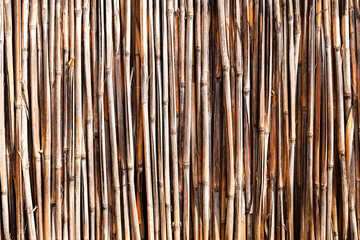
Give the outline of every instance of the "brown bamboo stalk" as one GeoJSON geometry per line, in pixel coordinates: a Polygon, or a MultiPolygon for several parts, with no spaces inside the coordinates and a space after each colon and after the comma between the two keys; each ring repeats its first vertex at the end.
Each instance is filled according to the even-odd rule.
{"type": "Polygon", "coordinates": [[[55,186],[56,204],[55,223],[56,239],[62,239],[61,211],[62,211],[61,200],[61,182],[62,160],[61,125],[61,86],[62,82],[61,53],[61,1],[57,0],[56,3],[56,32],[55,39],[56,37],[55,62],[55,71],[56,75],[55,84],[55,121],[55,137],[54,141],[56,142],[55,147],[55,186]]]}
{"type": "Polygon", "coordinates": [[[351,76],[351,64],[350,59],[351,61],[350,48],[350,35],[349,8],[349,1],[344,1],[342,5],[343,8],[342,13],[342,29],[341,33],[344,45],[344,48],[342,56],[343,56],[343,69],[344,83],[345,117],[345,121],[347,121],[348,115],[349,115],[352,104],[352,94],[351,83],[352,85],[351,76]]]}
{"type": "MultiPolygon", "coordinates": [[[[360,57],[360,44],[358,44],[360,40],[360,18],[356,17],[356,25],[355,23],[356,29],[356,55],[360,57]]],[[[360,189],[360,174],[359,161],[355,161],[356,171],[356,189],[360,189]]],[[[358,233],[360,230],[360,208],[357,208],[357,213],[358,233]]],[[[360,10],[359,2],[355,1],[355,8],[356,14],[354,15],[359,16],[360,10]]],[[[359,207],[360,201],[360,196],[359,191],[357,191],[356,202],[356,203],[359,207]]],[[[359,75],[360,71],[360,66],[359,62],[357,62],[356,67],[356,72],[357,76],[359,75]]],[[[359,105],[358,103],[357,117],[358,121],[356,122],[359,122],[360,110],[359,105]]],[[[360,125],[359,124],[356,128],[358,132],[357,137],[358,139],[360,135],[360,131],[359,127],[360,125]]],[[[359,84],[355,85],[357,86],[356,91],[359,92],[359,84]]],[[[359,102],[359,95],[357,95],[357,102],[359,102]]],[[[354,65],[353,68],[355,67],[354,65]]]]}
{"type": "Polygon", "coordinates": [[[35,223],[33,213],[33,208],[31,186],[30,180],[29,161],[28,138],[28,122],[27,115],[29,105],[28,88],[28,44],[29,46],[28,37],[29,11],[29,1],[22,1],[22,22],[21,31],[23,39],[22,44],[22,49],[21,68],[22,100],[21,125],[21,136],[20,140],[21,142],[20,155],[22,167],[23,181],[25,201],[25,208],[28,224],[28,233],[29,239],[36,239],[36,234],[35,223]]]}
{"type": "Polygon", "coordinates": [[[187,8],[186,15],[186,50],[185,57],[186,61],[185,66],[186,64],[185,73],[186,71],[185,94],[185,113],[184,138],[184,145],[183,160],[184,181],[183,185],[184,189],[184,197],[183,205],[184,203],[183,218],[183,239],[190,239],[190,151],[191,131],[192,123],[191,125],[192,102],[192,81],[193,47],[193,0],[187,0],[186,3],[187,8]]]}
{"type": "Polygon", "coordinates": [[[235,188],[234,169],[233,131],[232,120],[231,106],[230,85],[229,63],[229,59],[227,51],[226,32],[225,26],[224,5],[222,1],[217,1],[218,5],[220,25],[220,35],[221,51],[222,65],[224,80],[224,97],[226,113],[226,117],[227,139],[229,155],[228,163],[227,182],[228,187],[227,190],[227,207],[226,224],[225,239],[232,239],[233,235],[234,197],[235,188]]]}
{"type": "Polygon", "coordinates": [[[245,238],[246,235],[244,226],[245,220],[242,210],[242,191],[244,183],[243,170],[244,172],[243,153],[243,109],[242,111],[243,100],[242,96],[243,90],[243,55],[242,50],[241,31],[240,8],[240,2],[236,0],[235,5],[235,14],[234,18],[235,40],[235,86],[236,90],[235,109],[235,153],[235,176],[236,181],[235,186],[236,186],[235,195],[235,230],[234,237],[237,239],[245,238]]]}
{"type": "Polygon", "coordinates": [[[90,0],[83,0],[83,22],[84,26],[83,30],[84,40],[84,55],[85,81],[86,103],[86,131],[87,135],[86,142],[87,147],[88,169],[89,205],[90,215],[90,238],[93,239],[95,238],[95,201],[94,178],[94,162],[93,139],[93,107],[92,100],[93,102],[92,93],[91,74],[90,51],[90,22],[89,18],[90,14],[90,0]]]}
{"type": "MultiPolygon", "coordinates": [[[[297,77],[296,73],[297,58],[299,50],[295,48],[295,44],[298,48],[300,37],[297,35],[294,40],[294,22],[293,1],[287,1],[288,20],[289,42],[289,64],[290,96],[290,107],[289,111],[290,117],[290,131],[289,168],[289,181],[288,179],[289,187],[288,197],[289,205],[288,221],[289,223],[289,239],[294,239],[293,221],[294,215],[294,180],[294,170],[295,156],[296,134],[296,99],[297,77]]],[[[298,34],[296,30],[295,34],[298,34]]]]}
{"type": "MultiPolygon", "coordinates": [[[[169,109],[168,111],[169,105],[169,95],[168,91],[169,87],[168,78],[169,75],[167,67],[164,67],[163,70],[163,108],[164,130],[164,170],[165,192],[166,219],[167,239],[172,240],[172,231],[171,222],[172,224],[171,215],[171,206],[170,185],[170,172],[169,153],[170,155],[169,148],[169,109]]],[[[168,40],[166,12],[167,10],[167,0],[162,0],[162,26],[163,41],[162,45],[163,55],[163,65],[168,67],[168,40]]]]}
{"type": "Polygon", "coordinates": [[[328,164],[327,160],[327,156],[328,144],[327,146],[329,132],[328,134],[327,115],[327,93],[326,95],[327,87],[326,78],[327,76],[325,71],[326,69],[325,65],[326,61],[325,56],[325,45],[324,32],[321,26],[321,67],[321,98],[321,125],[322,126],[321,133],[321,140],[322,138],[320,149],[321,147],[320,179],[321,177],[320,186],[321,190],[320,191],[320,224],[321,228],[320,237],[321,240],[326,240],[326,218],[327,204],[326,195],[328,182],[327,181],[327,168],[328,164]]]}
{"type": "Polygon", "coordinates": [[[153,15],[153,3],[148,1],[148,24],[149,47],[149,73],[150,89],[149,87],[150,95],[150,113],[149,111],[150,119],[150,150],[151,162],[152,186],[153,197],[154,211],[154,236],[155,240],[158,240],[160,236],[160,223],[159,200],[158,178],[157,155],[157,147],[156,124],[156,108],[157,110],[156,101],[156,79],[155,56],[154,22],[153,15]]]}
{"type": "MultiPolygon", "coordinates": [[[[82,11],[81,0],[76,0],[75,3],[75,76],[74,88],[75,100],[75,140],[74,138],[75,146],[74,153],[75,161],[75,239],[79,240],[81,237],[81,161],[82,147],[81,143],[82,137],[81,138],[82,130],[82,72],[81,55],[82,27],[81,23],[82,17],[82,11]]],[[[50,69],[51,72],[51,66],[50,69]]]]}
{"type": "Polygon", "coordinates": [[[104,89],[105,67],[105,19],[104,14],[105,14],[103,1],[99,1],[100,6],[99,17],[99,69],[97,93],[98,97],[98,101],[99,133],[99,137],[100,139],[99,144],[100,148],[101,186],[101,194],[102,216],[102,229],[101,239],[108,239],[109,235],[108,222],[108,217],[109,213],[108,206],[108,198],[107,175],[107,171],[106,150],[105,135],[104,102],[104,89]]]}
{"type": "MultiPolygon", "coordinates": [[[[69,149],[69,240],[75,240],[75,150],[74,146],[75,136],[75,94],[74,67],[73,63],[75,58],[75,41],[74,37],[75,33],[74,0],[69,0],[69,38],[70,54],[70,58],[68,63],[69,69],[69,81],[70,89],[69,96],[70,94],[69,120],[70,128],[69,135],[69,141],[71,149],[69,149]]],[[[47,70],[47,74],[49,75],[49,70],[47,70]]],[[[44,57],[45,60],[45,54],[44,57]]]]}
{"type": "MultiPolygon", "coordinates": [[[[5,102],[3,97],[2,97],[0,101],[0,155],[1,153],[0,162],[0,179],[1,187],[2,223],[2,227],[5,240],[10,240],[9,217],[9,210],[8,199],[9,195],[8,188],[8,173],[6,159],[6,145],[9,144],[11,145],[14,142],[6,143],[5,120],[5,102]]],[[[5,94],[4,63],[4,44],[5,40],[4,36],[5,22],[4,2],[0,0],[0,56],[3,58],[0,62],[0,75],[1,73],[0,82],[0,95],[4,96],[5,94]]],[[[10,128],[10,135],[13,135],[12,128],[10,128]]],[[[13,104],[10,102],[11,105],[13,109],[13,104]]],[[[15,124],[13,122],[9,124],[15,124]]],[[[15,119],[11,119],[12,121],[15,119]]],[[[38,137],[39,140],[39,134],[38,137]]]]}
{"type": "Polygon", "coordinates": [[[243,9],[244,15],[243,23],[244,27],[244,84],[243,88],[244,100],[244,111],[243,115],[244,123],[244,138],[243,142],[244,146],[245,179],[246,199],[246,204],[245,202],[246,210],[247,233],[247,237],[251,238],[252,234],[252,216],[251,212],[252,206],[252,201],[251,176],[251,127],[250,123],[251,119],[250,104],[250,77],[251,73],[250,62],[250,47],[249,14],[249,1],[245,0],[243,9]]]}
{"type": "Polygon", "coordinates": [[[254,232],[254,239],[262,239],[264,231],[262,231],[263,227],[264,196],[266,189],[265,181],[266,177],[267,165],[265,155],[266,150],[265,149],[265,104],[266,106],[265,99],[265,36],[266,32],[265,25],[265,1],[262,1],[260,7],[259,21],[260,25],[259,33],[260,43],[260,48],[259,52],[260,56],[259,73],[259,120],[258,124],[259,128],[258,133],[258,150],[257,161],[256,166],[257,166],[255,182],[255,209],[254,232]]]}
{"type": "Polygon", "coordinates": [[[334,44],[335,51],[336,69],[336,82],[337,86],[336,90],[337,98],[337,121],[338,131],[337,129],[338,137],[338,149],[340,162],[341,174],[341,183],[342,201],[341,203],[343,208],[342,211],[343,222],[342,229],[343,238],[346,239],[348,227],[348,182],[346,169],[345,148],[345,134],[344,105],[343,74],[342,69],[341,46],[340,30],[339,9],[339,3],[337,0],[333,0],[332,9],[332,18],[334,22],[333,26],[334,44]]]}
{"type": "Polygon", "coordinates": [[[357,224],[356,220],[355,205],[355,200],[354,189],[355,191],[354,171],[350,170],[354,167],[353,161],[354,153],[353,145],[354,147],[354,131],[355,123],[354,108],[351,108],[348,118],[346,126],[346,144],[345,142],[346,148],[346,155],[345,153],[347,168],[347,173],[349,177],[349,207],[350,221],[351,239],[358,239],[357,224]]]}
{"type": "MultiPolygon", "coordinates": [[[[10,148],[12,153],[14,148],[15,136],[15,112],[14,105],[15,98],[14,87],[15,89],[14,80],[14,76],[13,53],[13,46],[12,15],[12,1],[6,0],[3,2],[4,8],[3,24],[5,34],[5,38],[6,70],[8,75],[7,79],[9,106],[9,122],[10,128],[9,132],[10,138],[10,148]]],[[[6,235],[6,230],[4,230],[4,234],[6,235]]]]}
{"type": "Polygon", "coordinates": [[[313,167],[314,161],[314,143],[313,139],[314,131],[314,124],[315,92],[315,44],[311,44],[315,41],[315,27],[313,26],[315,22],[315,1],[310,2],[309,38],[309,51],[308,55],[309,59],[309,65],[308,92],[308,115],[307,138],[307,153],[306,160],[307,158],[306,181],[306,191],[305,220],[305,224],[309,224],[304,228],[308,231],[304,234],[311,239],[315,239],[314,224],[314,218],[313,214],[314,210],[313,195],[313,181],[314,171],[313,167]]]}
{"type": "Polygon", "coordinates": [[[145,171],[146,192],[147,208],[147,219],[148,239],[153,240],[154,238],[154,218],[152,182],[151,168],[150,145],[149,121],[148,106],[148,83],[149,79],[148,72],[148,58],[147,54],[148,49],[147,24],[147,0],[140,1],[140,11],[141,47],[140,55],[141,59],[141,110],[143,119],[144,141],[144,149],[145,171]]]}
{"type": "MultiPolygon", "coordinates": [[[[14,4],[13,1],[4,0],[4,20],[5,42],[5,49],[6,59],[5,63],[8,76],[6,79],[7,80],[9,113],[10,137],[10,144],[7,144],[7,151],[8,155],[7,160],[7,164],[8,188],[11,192],[16,181],[13,182],[12,178],[12,174],[10,174],[10,170],[14,171],[14,167],[16,163],[15,155],[15,90],[14,71],[13,40],[13,22],[12,24],[13,19],[12,4],[14,4]],[[11,164],[11,160],[15,163],[15,164],[11,164]]],[[[13,212],[17,212],[9,204],[9,218],[10,228],[12,232],[16,232],[16,226],[14,226],[15,221],[13,219],[13,212]]],[[[6,229],[4,229],[5,238],[7,236],[6,229]]],[[[6,221],[4,221],[5,227],[6,225],[6,221]]],[[[15,196],[15,203],[17,199],[15,196]]]]}
{"type": "Polygon", "coordinates": [[[314,209],[315,235],[316,239],[320,239],[321,235],[320,212],[320,161],[320,142],[321,136],[320,132],[321,120],[321,103],[322,91],[321,93],[322,85],[322,75],[321,50],[321,41],[322,9],[321,0],[316,0],[315,31],[315,60],[316,64],[315,71],[315,85],[314,108],[314,138],[313,142],[314,160],[313,167],[314,165],[314,209]]]}
{"type": "Polygon", "coordinates": [[[327,197],[326,232],[326,236],[330,237],[331,233],[331,213],[332,205],[333,175],[334,157],[333,153],[334,143],[334,124],[333,101],[332,64],[331,48],[330,33],[331,35],[330,20],[330,4],[329,0],[323,0],[324,18],[324,30],[325,34],[326,60],[327,94],[327,133],[328,131],[327,140],[327,153],[328,163],[327,180],[328,184],[327,197]]]}
{"type": "Polygon", "coordinates": [[[130,75],[130,57],[131,23],[131,7],[130,0],[126,0],[125,5],[125,45],[124,49],[125,67],[125,86],[126,118],[126,126],[127,158],[127,168],[129,183],[130,190],[129,194],[130,212],[131,221],[132,227],[132,233],[135,240],[140,240],[140,232],[138,219],[138,215],[136,205],[135,189],[134,176],[134,159],[133,138],[132,134],[133,132],[132,123],[132,119],[130,89],[131,76],[130,75]]]}
{"type": "Polygon", "coordinates": [[[16,119],[15,134],[16,134],[15,147],[16,154],[15,171],[15,180],[16,214],[16,231],[18,239],[24,239],[23,224],[23,209],[22,204],[23,200],[22,193],[22,185],[21,162],[20,152],[21,150],[21,125],[22,103],[21,95],[22,93],[22,89],[20,76],[21,62],[21,1],[14,1],[14,7],[15,27],[14,25],[15,33],[15,47],[14,45],[15,53],[15,91],[15,105],[16,111],[15,115],[16,119]]]}
{"type": "MultiPolygon", "coordinates": [[[[191,198],[191,209],[192,213],[191,218],[191,222],[193,226],[192,229],[192,235],[193,239],[198,240],[200,236],[200,232],[201,230],[199,224],[199,192],[198,188],[199,188],[198,174],[197,155],[196,156],[197,150],[196,123],[196,110],[193,106],[191,116],[191,159],[193,160],[193,164],[191,164],[191,172],[192,176],[190,179],[192,185],[191,198]]],[[[192,103],[196,102],[196,79],[194,84],[193,81],[192,88],[192,103]]]]}
{"type": "MultiPolygon", "coordinates": [[[[106,42],[106,78],[107,94],[109,117],[110,131],[111,163],[112,175],[113,179],[112,181],[115,198],[116,203],[121,203],[118,163],[117,139],[116,135],[115,108],[114,94],[112,69],[113,51],[113,43],[112,18],[112,2],[109,0],[106,3],[106,42]]],[[[121,209],[119,204],[115,204],[115,216],[116,230],[121,233],[122,224],[121,223],[121,209]]],[[[123,235],[119,234],[116,234],[116,239],[121,239],[123,235]]]]}
{"type": "Polygon", "coordinates": [[[175,69],[176,61],[176,56],[175,51],[176,47],[174,43],[174,12],[174,0],[168,0],[167,3],[167,33],[168,48],[169,70],[170,108],[170,140],[171,148],[172,170],[173,189],[174,199],[174,204],[173,208],[174,214],[174,240],[180,240],[180,218],[179,195],[179,188],[178,165],[178,160],[177,137],[176,110],[176,79],[175,69]]]}
{"type": "Polygon", "coordinates": [[[156,0],[154,5],[155,25],[154,29],[155,53],[156,88],[157,94],[156,93],[157,113],[156,120],[158,124],[157,139],[158,139],[157,146],[157,154],[158,176],[159,191],[160,219],[160,240],[166,240],[166,213],[165,200],[164,177],[164,150],[163,121],[164,123],[163,114],[163,104],[162,100],[163,96],[162,92],[162,61],[161,38],[161,29],[160,0],[156,0]]]}
{"type": "MultiPolygon", "coordinates": [[[[202,90],[201,88],[202,98],[202,179],[203,187],[202,185],[203,193],[202,205],[203,215],[203,239],[205,240],[209,239],[210,227],[209,213],[210,201],[210,189],[209,185],[210,177],[209,178],[210,172],[210,138],[210,128],[208,122],[208,114],[209,116],[208,104],[209,70],[209,8],[207,0],[202,0],[202,34],[201,53],[202,59],[201,78],[202,90]]],[[[229,117],[232,118],[231,114],[229,117]]],[[[221,11],[224,13],[224,10],[221,11]]],[[[229,78],[228,83],[229,85],[229,78]]]]}
{"type": "Polygon", "coordinates": [[[42,204],[42,190],[41,167],[40,138],[40,129],[39,114],[40,112],[38,100],[38,85],[37,46],[37,40],[36,31],[38,16],[38,3],[36,0],[31,2],[31,10],[29,26],[30,32],[30,78],[31,100],[31,113],[33,138],[33,155],[35,164],[36,178],[36,195],[38,211],[36,212],[37,234],[38,239],[43,239],[43,219],[42,215],[43,211],[42,204]]]}
{"type": "Polygon", "coordinates": [[[70,88],[69,73],[69,68],[68,64],[69,58],[69,0],[64,0],[62,3],[62,21],[63,43],[63,62],[62,60],[63,68],[63,99],[63,136],[62,140],[63,146],[63,157],[64,161],[63,172],[63,197],[62,206],[63,210],[62,229],[62,235],[64,240],[69,240],[68,211],[68,175],[69,153],[69,130],[70,122],[69,124],[70,107],[69,109],[70,103],[69,98],[70,100],[69,92],[70,88]]]}
{"type": "MultiPolygon", "coordinates": [[[[87,166],[86,162],[87,162],[85,142],[86,128],[86,114],[87,110],[85,105],[83,109],[82,116],[83,121],[82,123],[81,144],[81,173],[82,171],[81,178],[81,187],[82,191],[81,208],[82,233],[82,238],[85,239],[89,239],[89,203],[88,198],[89,200],[88,187],[87,166]]],[[[83,102],[86,102],[86,96],[82,94],[83,102]]]]}

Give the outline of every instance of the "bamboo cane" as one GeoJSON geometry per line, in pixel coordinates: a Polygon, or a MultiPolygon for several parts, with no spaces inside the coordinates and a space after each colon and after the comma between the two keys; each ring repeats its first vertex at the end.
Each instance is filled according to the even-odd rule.
{"type": "Polygon", "coordinates": [[[99,132],[100,156],[101,178],[101,188],[102,222],[102,230],[101,239],[108,239],[109,235],[108,222],[108,198],[107,175],[106,164],[105,135],[104,110],[104,95],[105,61],[105,31],[104,2],[99,0],[100,9],[99,16],[99,69],[97,93],[98,97],[98,102],[99,132]]]}
{"type": "Polygon", "coordinates": [[[125,17],[126,21],[125,26],[125,45],[124,49],[125,67],[125,86],[126,118],[126,124],[127,132],[126,130],[127,153],[127,168],[129,181],[130,193],[129,191],[130,212],[132,227],[132,233],[135,240],[140,240],[140,232],[137,212],[136,205],[135,191],[134,174],[134,151],[133,146],[132,125],[132,121],[130,89],[130,83],[131,79],[130,72],[130,53],[131,27],[131,23],[130,19],[131,17],[130,13],[131,7],[130,0],[127,0],[125,4],[125,17]]]}
{"type": "Polygon", "coordinates": [[[37,46],[37,40],[36,31],[38,16],[37,1],[32,1],[31,6],[31,10],[29,26],[30,32],[30,70],[31,68],[30,75],[31,97],[31,116],[32,120],[33,144],[33,152],[35,164],[36,172],[36,195],[38,210],[36,214],[38,229],[37,234],[38,239],[43,239],[43,219],[42,215],[43,211],[42,204],[42,187],[41,170],[40,135],[40,123],[38,118],[40,110],[38,100],[38,85],[37,46]]]}
{"type": "Polygon", "coordinates": [[[22,49],[21,56],[22,54],[21,65],[22,65],[21,70],[22,106],[23,104],[21,115],[21,137],[20,139],[21,143],[20,154],[23,179],[25,202],[25,206],[26,214],[28,222],[28,229],[29,239],[36,239],[36,232],[33,211],[32,197],[31,188],[29,166],[28,137],[28,133],[27,129],[28,127],[27,118],[29,103],[28,91],[27,86],[28,78],[27,73],[28,75],[28,34],[29,12],[29,1],[23,1],[22,4],[22,23],[21,30],[23,38],[22,45],[22,49]]]}
{"type": "Polygon", "coordinates": [[[55,63],[55,71],[56,75],[55,84],[55,114],[55,137],[54,141],[56,142],[55,157],[55,178],[56,212],[55,221],[56,239],[62,239],[61,214],[62,209],[61,202],[61,180],[62,162],[61,125],[61,88],[62,80],[61,57],[61,1],[57,0],[56,3],[56,43],[55,56],[56,54],[55,63]]]}
{"type": "Polygon", "coordinates": [[[235,29],[235,47],[236,51],[235,58],[235,72],[236,70],[235,77],[236,77],[235,82],[236,89],[235,116],[236,121],[235,126],[235,172],[236,178],[235,209],[235,238],[240,239],[245,237],[244,229],[243,227],[244,221],[242,209],[242,191],[244,183],[243,184],[244,179],[243,174],[244,169],[243,162],[243,112],[242,107],[243,103],[242,99],[243,85],[243,59],[241,35],[240,4],[237,0],[235,3],[235,17],[234,21],[235,29]]]}
{"type": "Polygon", "coordinates": [[[332,65],[331,47],[330,34],[330,11],[329,7],[330,3],[328,0],[324,0],[323,4],[324,14],[324,26],[325,36],[326,58],[326,65],[327,87],[327,128],[328,130],[327,143],[328,141],[327,150],[328,165],[327,178],[328,185],[327,196],[326,232],[326,236],[330,237],[331,233],[331,215],[332,203],[333,175],[334,157],[333,153],[334,141],[334,124],[333,115],[333,100],[332,65]]]}
{"type": "Polygon", "coordinates": [[[145,167],[146,189],[147,211],[147,218],[148,237],[150,240],[154,240],[154,213],[152,185],[151,167],[150,146],[149,122],[148,105],[148,83],[149,79],[148,74],[148,65],[147,46],[148,42],[147,31],[147,0],[140,1],[140,17],[141,39],[141,50],[140,54],[141,60],[141,110],[143,118],[144,142],[144,153],[145,167]]]}
{"type": "Polygon", "coordinates": [[[341,174],[342,205],[343,207],[342,212],[343,222],[342,228],[343,238],[346,239],[348,226],[348,188],[346,168],[345,149],[345,137],[344,102],[343,83],[342,62],[340,48],[341,45],[339,15],[339,4],[337,0],[333,0],[332,5],[332,17],[334,21],[333,27],[334,41],[335,54],[336,66],[336,82],[337,86],[336,90],[337,98],[337,107],[338,115],[337,113],[338,139],[338,147],[340,163],[341,170],[341,174]]]}
{"type": "MultiPolygon", "coordinates": [[[[203,216],[203,239],[205,240],[209,239],[210,225],[209,215],[210,189],[209,185],[210,177],[210,159],[209,152],[210,144],[209,135],[208,116],[209,112],[208,107],[208,96],[209,78],[208,74],[209,70],[209,24],[208,26],[209,18],[209,4],[207,0],[202,0],[202,26],[203,31],[202,33],[201,54],[202,58],[201,77],[202,90],[201,88],[202,98],[202,152],[202,159],[203,157],[202,166],[203,200],[202,204],[203,216]]],[[[227,117],[231,117],[231,115],[227,117]]]]}
{"type": "Polygon", "coordinates": [[[68,63],[69,69],[70,98],[70,104],[69,111],[70,109],[69,124],[70,124],[69,129],[70,129],[69,133],[71,150],[69,148],[69,211],[69,240],[75,240],[75,149],[74,145],[75,139],[75,92],[74,67],[73,63],[75,58],[75,40],[73,36],[75,35],[75,23],[74,0],[69,0],[69,35],[70,55],[70,59],[68,63]]]}
{"type": "Polygon", "coordinates": [[[156,120],[158,124],[158,129],[157,134],[158,138],[157,147],[158,182],[159,186],[160,223],[160,231],[161,229],[160,238],[162,240],[166,240],[166,213],[165,200],[164,177],[164,150],[163,121],[164,123],[163,114],[163,104],[162,100],[163,96],[162,92],[162,67],[161,69],[162,64],[161,37],[161,20],[160,11],[161,13],[160,4],[160,0],[156,0],[154,8],[155,22],[154,32],[155,50],[155,54],[156,88],[157,92],[156,96],[157,108],[157,116],[156,120]]]}
{"type": "Polygon", "coordinates": [[[154,239],[158,240],[160,236],[160,223],[159,200],[159,190],[157,185],[158,181],[157,153],[157,149],[156,122],[156,85],[156,80],[155,57],[155,51],[154,47],[155,43],[154,36],[153,3],[149,1],[148,6],[149,10],[148,19],[149,27],[148,25],[149,47],[149,73],[150,89],[149,87],[150,95],[150,113],[149,111],[150,119],[150,143],[151,169],[152,179],[153,177],[152,186],[154,210],[154,239]]]}
{"type": "Polygon", "coordinates": [[[221,52],[222,64],[224,79],[224,93],[226,112],[226,119],[227,117],[226,125],[227,129],[229,158],[228,173],[228,182],[227,199],[228,203],[227,207],[226,226],[225,239],[232,239],[233,233],[234,197],[235,188],[234,173],[234,163],[233,138],[231,105],[230,92],[230,87],[229,64],[229,60],[227,52],[227,46],[225,32],[225,27],[224,4],[220,1],[218,1],[218,5],[220,25],[220,32],[221,52]]]}
{"type": "Polygon", "coordinates": [[[91,74],[90,51],[90,22],[89,18],[90,12],[90,2],[87,0],[83,0],[83,21],[84,26],[83,30],[84,40],[84,55],[85,81],[86,103],[86,130],[87,136],[86,143],[87,147],[88,167],[88,176],[89,198],[90,220],[90,238],[93,239],[95,238],[95,201],[94,178],[94,165],[93,136],[93,114],[92,93],[91,74]]]}
{"type": "Polygon", "coordinates": [[[316,2],[315,31],[315,60],[316,64],[315,73],[315,85],[314,114],[314,150],[313,148],[314,154],[314,209],[315,235],[316,239],[320,239],[321,235],[320,214],[320,151],[320,132],[321,116],[322,108],[321,110],[322,79],[323,75],[321,71],[322,71],[321,54],[321,27],[322,23],[321,16],[322,18],[321,12],[322,10],[321,1],[317,0],[316,2]]]}
{"type": "Polygon", "coordinates": [[[187,0],[186,5],[187,5],[186,20],[186,43],[187,41],[185,57],[186,63],[185,62],[186,67],[185,72],[186,72],[185,103],[185,112],[184,139],[183,165],[184,175],[184,185],[183,183],[184,191],[184,202],[183,221],[183,239],[190,239],[190,152],[191,130],[191,124],[192,102],[192,81],[193,41],[193,0],[187,0]]]}
{"type": "MultiPolygon", "coordinates": [[[[106,75],[107,95],[109,116],[110,130],[111,157],[113,184],[113,189],[115,196],[115,203],[121,203],[120,192],[119,174],[118,165],[118,159],[117,142],[116,135],[115,114],[115,110],[114,105],[115,105],[113,89],[112,70],[113,49],[112,30],[111,18],[112,14],[112,4],[110,0],[106,1],[106,66],[106,75]]],[[[115,216],[116,228],[118,232],[116,235],[116,239],[120,239],[122,237],[121,232],[122,225],[121,222],[121,211],[120,204],[115,204],[115,216]]]]}
{"type": "MultiPolygon", "coordinates": [[[[6,147],[5,122],[5,103],[3,96],[0,100],[0,139],[1,151],[0,149],[1,157],[0,177],[1,189],[2,214],[2,220],[4,236],[6,240],[10,239],[9,219],[8,190],[8,175],[6,159],[6,147]]],[[[4,2],[0,0],[0,55],[4,60],[4,31],[5,27],[4,2]]],[[[0,72],[1,76],[0,81],[0,95],[4,96],[5,92],[4,65],[3,59],[0,63],[0,72]]],[[[14,105],[10,102],[11,106],[14,105]]],[[[11,145],[14,142],[10,142],[11,145]]],[[[10,123],[13,125],[14,122],[10,123]]],[[[10,127],[10,132],[12,129],[10,127]]],[[[12,131],[11,135],[13,135],[12,131]]]]}
{"type": "MultiPolygon", "coordinates": [[[[82,147],[81,143],[82,137],[81,138],[82,130],[82,75],[81,71],[82,66],[81,61],[81,43],[82,39],[81,35],[82,29],[81,21],[82,15],[82,11],[81,0],[76,0],[75,3],[75,53],[75,80],[74,84],[75,104],[75,140],[74,138],[75,146],[74,153],[75,161],[75,239],[79,240],[81,237],[81,179],[81,161],[82,147]]],[[[50,69],[51,72],[51,66],[50,69]]]]}
{"type": "Polygon", "coordinates": [[[175,52],[176,46],[176,42],[174,45],[174,21],[173,17],[174,13],[174,0],[168,0],[167,3],[166,16],[167,14],[167,38],[168,48],[169,70],[169,84],[170,106],[169,104],[170,112],[170,140],[171,148],[172,170],[173,187],[174,195],[174,240],[180,240],[180,224],[179,189],[178,164],[177,134],[176,113],[176,77],[175,71],[176,61],[176,56],[175,52]]]}
{"type": "Polygon", "coordinates": [[[63,62],[62,60],[63,68],[62,66],[63,74],[63,116],[63,129],[64,129],[62,141],[63,145],[62,153],[64,158],[63,175],[63,182],[64,186],[62,206],[63,210],[62,229],[62,235],[64,240],[69,240],[68,211],[68,175],[69,153],[69,125],[70,127],[69,118],[70,112],[69,105],[70,107],[69,94],[70,87],[69,74],[69,68],[68,64],[69,58],[69,0],[64,0],[62,3],[62,20],[63,42],[63,62]]]}
{"type": "Polygon", "coordinates": [[[21,130],[22,99],[21,98],[22,91],[20,75],[21,57],[21,5],[20,1],[14,1],[15,33],[15,65],[15,102],[15,106],[16,110],[15,114],[16,120],[15,132],[16,136],[15,147],[16,155],[15,172],[15,176],[14,183],[15,181],[16,211],[16,231],[18,239],[24,239],[23,224],[22,189],[21,159],[20,155],[21,147],[21,143],[20,138],[22,137],[21,130]]]}

